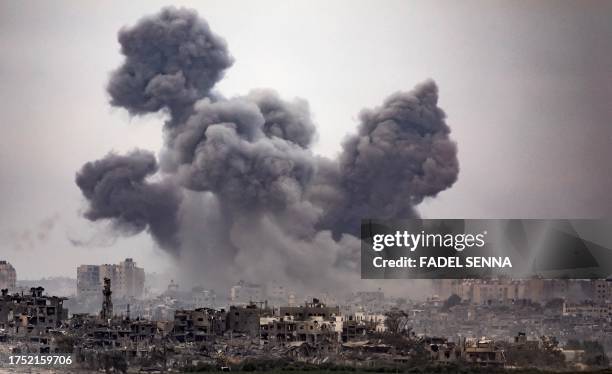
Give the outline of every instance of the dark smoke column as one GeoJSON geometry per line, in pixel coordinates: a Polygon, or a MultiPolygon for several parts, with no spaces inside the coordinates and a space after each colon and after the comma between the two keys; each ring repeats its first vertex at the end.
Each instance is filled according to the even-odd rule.
{"type": "Polygon", "coordinates": [[[141,19],[134,27],[121,29],[118,37],[122,53],[125,57],[124,63],[112,74],[108,87],[112,105],[125,108],[133,115],[145,114],[165,109],[169,110],[174,122],[184,119],[196,101],[207,96],[212,88],[223,76],[224,70],[232,65],[233,59],[229,54],[224,40],[212,33],[207,23],[191,10],[169,7],[163,9],[159,14],[141,19]]]}
{"type": "Polygon", "coordinates": [[[120,31],[119,38],[124,61],[112,74],[107,88],[113,106],[125,108],[132,116],[160,112],[170,116],[163,129],[164,144],[159,163],[151,152],[137,151],[124,155],[112,154],[83,166],[76,180],[89,206],[85,216],[92,221],[107,220],[121,231],[132,234],[147,230],[161,247],[193,265],[199,281],[202,277],[221,278],[228,283],[235,274],[242,274],[261,284],[274,279],[296,287],[308,287],[315,291],[328,289],[331,283],[346,292],[358,282],[359,221],[364,218],[398,219],[417,217],[415,206],[427,197],[433,197],[456,182],[458,171],[457,151],[443,112],[437,105],[438,93],[435,83],[429,80],[409,92],[398,92],[387,98],[380,107],[362,112],[357,132],[346,140],[339,159],[328,159],[314,155],[311,148],[317,134],[307,101],[300,99],[286,100],[273,90],[257,89],[245,96],[228,99],[212,90],[233,62],[223,39],[212,33],[207,23],[191,10],[166,8],[120,31]]]}
{"type": "Polygon", "coordinates": [[[459,168],[456,143],[450,139],[450,129],[445,122],[445,113],[437,106],[438,92],[436,84],[430,80],[419,85],[409,92],[399,92],[389,96],[379,108],[362,111],[357,134],[349,137],[344,144],[338,165],[322,162],[320,177],[324,184],[336,184],[334,199],[325,223],[336,234],[345,232],[357,234],[360,220],[366,218],[396,219],[418,217],[414,207],[426,197],[434,197],[440,192],[452,186],[457,179],[459,168]]]}
{"type": "Polygon", "coordinates": [[[147,229],[160,246],[167,249],[175,249],[179,243],[177,234],[178,230],[178,211],[182,196],[179,189],[169,180],[165,180],[158,182],[150,182],[145,179],[156,173],[159,168],[153,153],[138,150],[125,155],[108,154],[105,158],[95,161],[86,163],[76,175],[76,183],[89,203],[89,207],[84,216],[91,221],[111,219],[116,229],[127,234],[135,234],[147,229]]]}
{"type": "MultiPolygon", "coordinates": [[[[225,41],[211,32],[207,23],[194,11],[169,7],[155,15],[141,19],[135,26],[121,29],[118,37],[122,53],[125,57],[123,64],[112,74],[107,88],[113,106],[124,107],[131,115],[140,115],[165,110],[171,115],[167,127],[179,124],[191,114],[196,101],[210,95],[210,90],[223,76],[225,69],[232,65],[233,61],[227,50],[225,41]]],[[[135,151],[126,155],[109,154],[103,159],[85,164],[77,174],[76,182],[90,205],[84,216],[92,221],[110,220],[119,231],[132,235],[147,229],[161,247],[173,251],[179,251],[179,230],[178,213],[182,197],[181,191],[170,175],[158,183],[145,180],[158,172],[158,164],[152,152],[135,151]]]]}

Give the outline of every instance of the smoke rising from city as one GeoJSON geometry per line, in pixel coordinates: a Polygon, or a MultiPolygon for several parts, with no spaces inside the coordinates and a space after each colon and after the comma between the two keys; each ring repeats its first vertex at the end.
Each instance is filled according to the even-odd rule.
{"type": "Polygon", "coordinates": [[[141,19],[135,26],[120,29],[119,36],[124,63],[112,73],[108,87],[112,105],[126,109],[133,116],[162,112],[170,116],[163,128],[165,145],[157,161],[152,152],[139,150],[123,155],[109,154],[102,159],[84,164],[75,181],[89,204],[84,216],[91,221],[110,220],[122,234],[135,234],[146,230],[162,248],[174,256],[187,276],[199,283],[221,286],[241,278],[260,283],[276,281],[297,290],[315,292],[338,290],[351,291],[359,277],[359,223],[362,218],[409,218],[419,216],[415,207],[427,197],[433,197],[454,184],[459,172],[456,144],[451,140],[444,112],[437,106],[438,92],[436,84],[430,80],[416,86],[413,90],[391,94],[378,108],[362,110],[356,134],[347,136],[338,159],[324,158],[313,153],[310,147],[317,136],[307,101],[301,99],[285,100],[272,89],[257,89],[242,97],[226,98],[212,89],[234,62],[223,39],[212,32],[207,23],[192,10],[165,8],[159,14],[141,19]]]}
{"type": "Polygon", "coordinates": [[[158,169],[157,161],[151,152],[136,150],[126,155],[109,154],[103,159],[86,163],[77,174],[76,182],[85,197],[89,202],[89,208],[85,213],[85,217],[90,220],[111,219],[116,228],[129,234],[135,234],[147,229],[159,245],[163,248],[171,250],[179,245],[177,233],[178,227],[178,221],[177,214],[181,199],[181,194],[169,179],[157,182],[149,182],[145,178],[156,173],[158,169]]]}

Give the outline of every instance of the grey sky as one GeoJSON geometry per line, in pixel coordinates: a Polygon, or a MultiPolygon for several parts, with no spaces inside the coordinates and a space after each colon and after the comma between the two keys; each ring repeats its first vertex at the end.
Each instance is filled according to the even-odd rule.
{"type": "MultiPolygon", "coordinates": [[[[355,129],[357,113],[363,108],[376,106],[393,91],[409,89],[427,78],[433,78],[440,87],[440,106],[446,111],[459,151],[461,170],[456,185],[419,207],[425,217],[599,217],[612,214],[612,1],[441,1],[220,1],[172,2],[197,9],[216,33],[224,37],[236,62],[217,88],[227,96],[243,94],[256,87],[272,87],[286,97],[301,96],[309,101],[319,133],[315,151],[332,157],[339,149],[344,136],[355,129]]],[[[121,62],[116,35],[121,26],[135,23],[141,16],[155,12],[170,2],[63,2],[5,1],[0,1],[0,127],[0,257],[14,263],[20,278],[61,275],[75,276],[77,264],[112,262],[131,256],[149,271],[164,269],[165,254],[155,248],[148,235],[118,239],[112,244],[103,228],[80,217],[84,204],[74,180],[74,173],[87,161],[98,159],[111,150],[122,152],[137,147],[158,152],[162,144],[159,117],[131,118],[122,110],[110,108],[105,88],[109,73],[121,62]],[[94,243],[85,247],[75,247],[68,238],[94,243]]]]}

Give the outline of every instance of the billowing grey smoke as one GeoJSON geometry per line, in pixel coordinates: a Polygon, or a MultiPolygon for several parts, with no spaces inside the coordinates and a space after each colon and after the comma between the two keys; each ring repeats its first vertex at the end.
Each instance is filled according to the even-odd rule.
{"type": "Polygon", "coordinates": [[[162,182],[153,182],[146,179],[159,171],[152,153],[137,151],[124,156],[113,155],[85,165],[77,177],[77,182],[89,204],[86,217],[92,220],[108,219],[124,230],[139,232],[147,228],[159,244],[197,267],[199,276],[209,273],[216,285],[220,276],[235,282],[234,274],[249,276],[252,281],[264,282],[274,279],[289,285],[306,284],[318,289],[329,289],[332,284],[347,292],[357,280],[358,229],[362,218],[407,218],[416,216],[415,206],[425,198],[433,196],[455,183],[458,173],[457,150],[442,110],[437,106],[438,94],[436,85],[430,80],[410,91],[393,94],[380,107],[362,112],[357,133],[346,139],[339,160],[316,157],[309,148],[317,135],[307,102],[300,99],[285,101],[273,90],[254,90],[246,96],[227,99],[209,92],[232,62],[224,44],[193,11],[168,8],[153,17],[145,18],[132,28],[121,30],[119,38],[126,61],[112,76],[108,89],[114,105],[123,107],[135,115],[167,109],[172,117],[164,128],[165,146],[161,153],[162,182]],[[219,271],[215,264],[224,264],[228,271],[219,271]]]}
{"type": "Polygon", "coordinates": [[[109,154],[102,159],[86,163],[76,175],[76,182],[83,194],[89,202],[89,208],[85,213],[85,217],[93,221],[104,219],[110,219],[118,229],[129,234],[139,233],[147,228],[161,247],[171,250],[177,249],[179,245],[178,230],[178,210],[181,199],[180,191],[170,181],[150,182],[145,179],[158,171],[157,163],[153,154],[149,152],[136,150],[126,155],[109,154]]]}
{"type": "Polygon", "coordinates": [[[214,85],[222,78],[224,70],[232,65],[233,59],[229,54],[224,40],[212,33],[207,23],[199,17],[195,11],[168,7],[155,16],[144,18],[134,27],[121,29],[118,38],[125,61],[112,75],[108,87],[112,105],[126,108],[130,113],[135,115],[158,111],[163,108],[169,109],[174,119],[180,118],[197,100],[207,96],[214,85]]]}
{"type": "Polygon", "coordinates": [[[363,111],[360,116],[360,123],[357,134],[345,140],[337,169],[323,173],[320,178],[329,179],[323,184],[338,183],[338,200],[326,219],[334,232],[355,232],[357,222],[363,217],[388,219],[402,217],[407,218],[416,216],[414,207],[426,197],[431,197],[448,188],[456,181],[459,169],[456,145],[449,137],[450,130],[445,121],[445,113],[437,106],[438,90],[434,81],[426,81],[409,92],[398,92],[387,98],[381,107],[363,111]]]}
{"type": "Polygon", "coordinates": [[[259,108],[265,119],[263,130],[267,136],[273,136],[288,140],[300,146],[305,148],[309,146],[313,140],[316,131],[315,127],[310,118],[310,112],[308,104],[305,100],[296,99],[294,102],[287,102],[282,100],[277,93],[271,90],[254,90],[249,95],[249,99],[253,101],[259,108]]]}
{"type": "MultiPolygon", "coordinates": [[[[235,209],[248,209],[261,208],[279,210],[294,202],[301,200],[303,192],[314,174],[315,166],[311,152],[293,142],[277,136],[269,136],[265,133],[267,121],[257,105],[244,99],[234,99],[225,101],[213,102],[205,101],[196,106],[195,112],[183,126],[168,131],[178,132],[168,143],[178,163],[180,179],[185,187],[192,190],[213,192],[235,209]]],[[[286,125],[290,116],[281,114],[283,106],[276,108],[279,127],[286,125]]],[[[277,104],[282,105],[276,96],[272,96],[277,104]]],[[[259,99],[266,100],[264,95],[260,95],[259,99]]],[[[299,126],[291,124],[294,129],[299,126]]]]}

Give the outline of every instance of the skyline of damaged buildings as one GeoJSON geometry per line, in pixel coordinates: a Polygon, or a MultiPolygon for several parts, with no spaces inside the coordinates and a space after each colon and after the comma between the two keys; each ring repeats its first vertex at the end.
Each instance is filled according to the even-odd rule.
{"type": "MultiPolygon", "coordinates": [[[[164,364],[179,368],[194,362],[223,366],[252,359],[273,357],[314,363],[329,362],[354,365],[403,365],[418,357],[428,362],[443,364],[458,362],[482,366],[503,366],[516,358],[515,352],[543,352],[562,357],[569,366],[586,362],[587,352],[574,346],[576,341],[596,341],[608,354],[612,353],[612,303],[608,300],[612,290],[612,280],[487,279],[477,280],[433,280],[434,292],[425,300],[386,296],[383,290],[356,292],[339,302],[331,295],[302,302],[304,295],[297,295],[278,284],[268,286],[239,281],[223,294],[198,286],[184,292],[173,280],[160,294],[144,293],[138,297],[130,296],[106,278],[97,298],[91,302],[93,310],[83,311],[81,303],[90,296],[86,292],[69,299],[46,294],[43,287],[32,287],[29,292],[3,289],[0,299],[0,351],[59,352],[67,335],[74,343],[73,350],[83,357],[101,352],[118,352],[132,365],[141,366],[159,356],[161,346],[167,352],[164,364]],[[386,339],[394,334],[401,334],[404,343],[386,339]]],[[[138,268],[133,260],[126,259],[124,268],[138,268]]]]}

